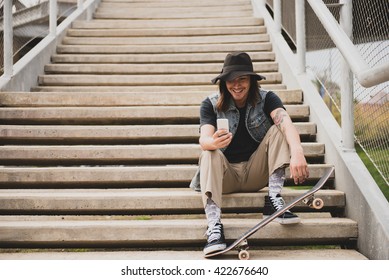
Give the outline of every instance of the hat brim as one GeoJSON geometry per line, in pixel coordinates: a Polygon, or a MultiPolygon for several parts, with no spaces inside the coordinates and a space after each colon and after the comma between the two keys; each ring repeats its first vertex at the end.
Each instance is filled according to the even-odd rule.
{"type": "Polygon", "coordinates": [[[233,80],[238,77],[246,75],[249,75],[253,77],[258,81],[259,81],[267,78],[263,76],[250,71],[231,71],[233,72],[222,73],[215,78],[210,81],[214,84],[216,84],[218,80],[229,81],[233,80]]]}

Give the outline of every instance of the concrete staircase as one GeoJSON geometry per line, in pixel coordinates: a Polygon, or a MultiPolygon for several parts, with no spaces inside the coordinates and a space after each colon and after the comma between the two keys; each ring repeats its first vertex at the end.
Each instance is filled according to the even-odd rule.
{"type": "MultiPolygon", "coordinates": [[[[199,104],[208,95],[218,89],[209,82],[220,70],[226,53],[235,50],[248,51],[253,59],[255,70],[268,78],[262,84],[263,88],[273,90],[281,97],[301,136],[311,175],[307,185],[312,186],[331,163],[325,163],[325,144],[315,142],[316,124],[309,122],[309,106],[303,104],[303,93],[297,89],[289,89],[284,85],[263,21],[253,17],[250,0],[203,1],[151,0],[136,1],[124,0],[104,0],[96,11],[93,20],[75,22],[45,70],[45,74],[38,77],[38,85],[29,92],[0,92],[0,163],[0,247],[5,248],[41,248],[46,252],[56,248],[87,248],[91,250],[104,249],[105,253],[97,253],[93,258],[202,258],[201,253],[206,225],[199,194],[187,187],[195,172],[200,149],[198,143],[199,104]],[[118,256],[109,251],[123,248],[130,251],[118,256]]],[[[293,226],[281,226],[273,222],[251,238],[250,244],[260,250],[252,252],[252,258],[331,258],[365,258],[354,250],[340,249],[354,246],[357,238],[357,222],[342,216],[346,194],[334,189],[332,177],[324,189],[317,194],[324,200],[325,206],[320,212],[313,212],[302,204],[294,209],[303,218],[301,224],[293,226]]],[[[231,241],[260,220],[266,189],[257,193],[225,195],[223,207],[226,238],[231,241]]],[[[283,195],[287,202],[303,193],[307,187],[285,188],[283,195]]],[[[0,254],[0,258],[39,258],[38,253],[28,255],[20,254],[0,254]]],[[[92,253],[70,253],[72,258],[90,258],[92,253]]],[[[47,258],[64,256],[51,254],[47,258]]]]}

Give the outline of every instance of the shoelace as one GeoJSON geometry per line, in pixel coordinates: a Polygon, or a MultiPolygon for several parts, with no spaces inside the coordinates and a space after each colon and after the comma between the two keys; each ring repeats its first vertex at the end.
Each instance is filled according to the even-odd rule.
{"type": "Polygon", "coordinates": [[[216,224],[216,223],[211,226],[209,226],[207,231],[206,231],[205,235],[208,236],[208,242],[212,242],[213,241],[221,238],[221,232],[222,228],[221,224],[216,224]]]}
{"type": "Polygon", "coordinates": [[[270,199],[273,205],[276,209],[277,211],[282,208],[283,208],[284,204],[284,200],[280,197],[278,198],[270,197],[270,199]]]}

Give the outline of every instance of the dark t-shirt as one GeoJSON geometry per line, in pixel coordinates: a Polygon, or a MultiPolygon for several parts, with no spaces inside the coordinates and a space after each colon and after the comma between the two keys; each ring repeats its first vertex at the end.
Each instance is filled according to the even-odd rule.
{"type": "MultiPolygon", "coordinates": [[[[226,157],[230,163],[235,163],[244,161],[248,161],[251,155],[255,152],[258,147],[259,143],[254,140],[250,135],[245,124],[245,117],[247,108],[247,104],[244,108],[238,108],[240,114],[239,123],[237,130],[230,144],[227,148],[224,153],[226,157]]],[[[213,125],[216,130],[217,126],[216,123],[217,117],[213,109],[212,103],[208,97],[201,103],[200,114],[200,126],[207,124],[213,125]]],[[[272,123],[273,122],[269,114],[274,110],[278,108],[284,108],[281,99],[273,92],[269,91],[266,96],[265,101],[264,107],[264,111],[272,123]]]]}

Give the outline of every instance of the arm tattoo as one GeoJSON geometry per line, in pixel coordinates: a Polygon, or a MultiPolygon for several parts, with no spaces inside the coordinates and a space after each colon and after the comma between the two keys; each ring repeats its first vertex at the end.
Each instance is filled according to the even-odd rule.
{"type": "Polygon", "coordinates": [[[274,124],[280,128],[281,130],[281,126],[284,120],[284,117],[288,116],[287,115],[286,111],[285,110],[280,108],[281,109],[277,109],[276,113],[273,119],[274,124]]]}

